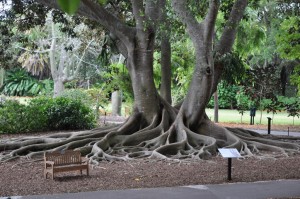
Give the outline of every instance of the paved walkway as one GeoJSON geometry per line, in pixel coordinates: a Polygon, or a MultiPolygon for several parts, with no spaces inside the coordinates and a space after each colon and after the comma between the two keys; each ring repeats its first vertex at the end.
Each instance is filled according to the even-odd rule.
{"type": "MultiPolygon", "coordinates": [[[[270,134],[275,135],[282,135],[291,136],[295,136],[300,137],[300,132],[296,132],[280,131],[275,131],[274,129],[274,132],[271,128],[270,134]]],[[[252,129],[248,129],[256,132],[257,132],[261,134],[268,134],[268,131],[266,130],[252,129]]]]}
{"type": "MultiPolygon", "coordinates": [[[[84,199],[154,199],[266,199],[277,198],[275,199],[284,198],[300,198],[300,180],[282,180],[278,181],[273,181],[249,183],[220,184],[218,185],[200,185],[180,187],[160,188],[133,189],[123,190],[104,191],[86,192],[76,193],[56,194],[50,195],[28,196],[23,197],[19,196],[10,197],[12,199],[84,199]]],[[[8,199],[9,197],[2,197],[1,199],[8,199]]]]}

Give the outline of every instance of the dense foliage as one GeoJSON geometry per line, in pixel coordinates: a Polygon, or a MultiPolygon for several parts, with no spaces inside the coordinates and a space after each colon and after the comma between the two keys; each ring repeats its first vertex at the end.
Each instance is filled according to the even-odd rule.
{"type": "Polygon", "coordinates": [[[53,88],[53,81],[47,79],[40,81],[35,78],[31,76],[25,71],[23,69],[17,68],[9,71],[7,71],[4,83],[1,89],[1,92],[6,95],[13,96],[37,96],[38,94],[42,94],[51,92],[53,88]]]}
{"type": "MultiPolygon", "coordinates": [[[[223,81],[218,85],[218,102],[219,108],[224,109],[232,109],[237,108],[237,102],[236,97],[240,88],[239,86],[233,85],[228,84],[223,81]]],[[[214,99],[213,96],[209,102],[208,107],[210,108],[214,107],[214,99]]]]}
{"type": "Polygon", "coordinates": [[[95,127],[95,123],[94,116],[92,110],[78,100],[74,100],[67,98],[60,97],[52,99],[48,98],[38,98],[31,100],[28,105],[20,104],[19,102],[15,101],[8,100],[1,103],[0,108],[0,133],[10,133],[33,132],[51,130],[69,130],[90,129],[95,127]]]}
{"type": "Polygon", "coordinates": [[[33,132],[42,131],[47,129],[47,119],[44,113],[44,112],[43,108],[34,104],[31,104],[27,106],[16,101],[11,101],[9,100],[0,105],[0,133],[12,133],[33,132]]]}

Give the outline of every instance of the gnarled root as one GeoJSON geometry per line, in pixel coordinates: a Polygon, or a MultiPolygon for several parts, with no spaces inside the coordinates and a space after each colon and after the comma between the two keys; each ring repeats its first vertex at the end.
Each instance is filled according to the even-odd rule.
{"type": "Polygon", "coordinates": [[[273,136],[266,137],[252,131],[241,129],[224,128],[217,125],[207,119],[203,119],[200,124],[198,129],[192,131],[185,123],[183,119],[176,110],[169,106],[164,106],[161,114],[157,114],[149,125],[145,126],[141,126],[143,123],[143,114],[135,112],[124,124],[108,128],[99,128],[87,131],[54,134],[42,137],[27,137],[0,141],[0,161],[7,161],[15,158],[24,157],[29,158],[42,155],[44,151],[50,151],[72,149],[81,151],[83,155],[89,157],[92,163],[97,164],[103,160],[111,161],[118,160],[126,161],[136,158],[143,158],[147,157],[151,158],[168,159],[181,161],[183,159],[206,159],[218,153],[217,149],[225,147],[238,149],[243,156],[253,156],[266,157],[273,154],[290,155],[295,153],[299,153],[300,147],[299,142],[292,142],[273,136]]]}

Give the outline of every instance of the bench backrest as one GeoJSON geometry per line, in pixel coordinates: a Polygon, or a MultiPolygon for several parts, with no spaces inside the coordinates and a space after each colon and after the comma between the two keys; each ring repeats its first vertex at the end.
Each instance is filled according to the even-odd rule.
{"type": "Polygon", "coordinates": [[[45,161],[53,161],[54,163],[54,165],[63,165],[76,164],[80,164],[81,162],[81,155],[80,151],[66,150],[67,151],[62,151],[46,152],[44,153],[44,157],[45,161]]]}

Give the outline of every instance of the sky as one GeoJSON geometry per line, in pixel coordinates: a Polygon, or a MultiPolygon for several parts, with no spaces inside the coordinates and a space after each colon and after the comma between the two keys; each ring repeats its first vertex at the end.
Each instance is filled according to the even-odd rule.
{"type": "Polygon", "coordinates": [[[11,6],[11,0],[7,0],[7,4],[2,4],[4,3],[0,2],[0,16],[4,14],[4,11],[9,9],[11,6]]]}

